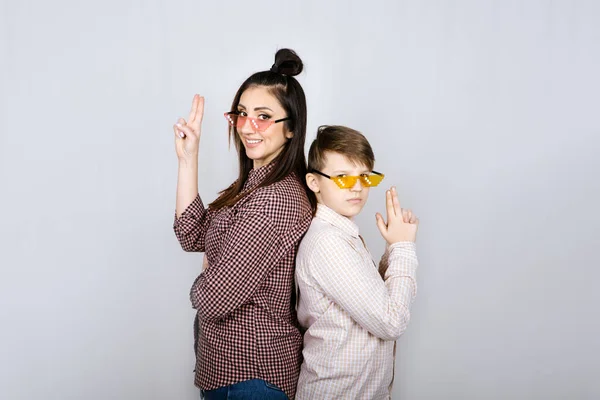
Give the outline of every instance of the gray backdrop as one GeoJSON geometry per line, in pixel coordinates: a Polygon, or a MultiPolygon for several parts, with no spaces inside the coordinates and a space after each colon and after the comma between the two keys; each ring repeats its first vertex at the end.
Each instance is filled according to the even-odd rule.
{"type": "MultiPolygon", "coordinates": [[[[304,61],[307,69],[299,78],[309,97],[309,141],[320,124],[344,124],[365,132],[375,149],[378,169],[386,173],[385,185],[398,184],[403,205],[414,209],[422,221],[419,237],[419,291],[410,327],[399,343],[394,399],[595,399],[600,397],[598,304],[600,201],[599,174],[600,2],[556,0],[441,1],[157,1],[0,1],[0,360],[0,399],[198,399],[193,383],[192,318],[188,290],[200,267],[202,254],[184,254],[172,233],[177,165],[171,127],[178,116],[186,116],[194,93],[206,95],[206,112],[200,154],[200,191],[207,202],[232,181],[237,170],[234,152],[228,150],[224,118],[236,89],[250,73],[271,67],[274,52],[281,47],[295,48],[304,61]]],[[[359,222],[374,255],[378,258],[384,245],[376,229],[374,212],[383,210],[384,187],[374,189],[359,222]]]]}

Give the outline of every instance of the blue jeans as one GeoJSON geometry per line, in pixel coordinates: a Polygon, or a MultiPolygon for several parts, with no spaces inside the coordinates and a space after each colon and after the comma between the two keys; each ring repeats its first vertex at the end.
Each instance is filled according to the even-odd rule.
{"type": "Polygon", "coordinates": [[[260,379],[252,379],[216,389],[206,391],[201,389],[201,399],[208,400],[288,400],[288,398],[282,390],[273,384],[260,379]]]}

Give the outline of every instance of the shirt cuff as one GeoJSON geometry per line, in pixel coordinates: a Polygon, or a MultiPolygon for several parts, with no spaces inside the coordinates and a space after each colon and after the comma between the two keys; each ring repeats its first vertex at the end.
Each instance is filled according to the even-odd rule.
{"type": "Polygon", "coordinates": [[[392,274],[395,276],[407,276],[415,279],[416,275],[416,270],[418,266],[418,261],[416,253],[416,244],[413,242],[404,241],[406,242],[396,242],[389,246],[388,266],[388,275],[392,274]]]}
{"type": "Polygon", "coordinates": [[[191,204],[187,206],[179,218],[178,219],[175,211],[174,220],[174,227],[179,226],[177,225],[184,224],[188,220],[196,220],[201,217],[205,209],[205,208],[199,194],[198,194],[191,204]]]}

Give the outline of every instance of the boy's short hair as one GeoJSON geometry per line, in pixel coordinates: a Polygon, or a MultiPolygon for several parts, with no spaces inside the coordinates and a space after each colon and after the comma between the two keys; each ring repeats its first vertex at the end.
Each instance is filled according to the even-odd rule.
{"type": "Polygon", "coordinates": [[[338,153],[346,157],[351,161],[357,164],[363,164],[370,170],[374,168],[375,159],[373,151],[366,137],[361,133],[353,129],[344,126],[332,125],[323,125],[318,128],[317,135],[310,147],[308,158],[308,172],[315,170],[321,171],[325,166],[325,158],[327,152],[333,152],[338,153]]]}

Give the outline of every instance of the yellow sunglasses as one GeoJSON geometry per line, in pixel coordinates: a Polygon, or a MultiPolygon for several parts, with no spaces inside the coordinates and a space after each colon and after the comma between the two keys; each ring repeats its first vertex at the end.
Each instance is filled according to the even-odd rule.
{"type": "Polygon", "coordinates": [[[317,170],[311,170],[310,172],[316,173],[329,179],[333,181],[339,188],[344,189],[353,188],[359,178],[363,187],[375,187],[383,180],[385,175],[381,173],[374,171],[370,174],[363,174],[356,176],[341,175],[332,177],[317,170]]]}

